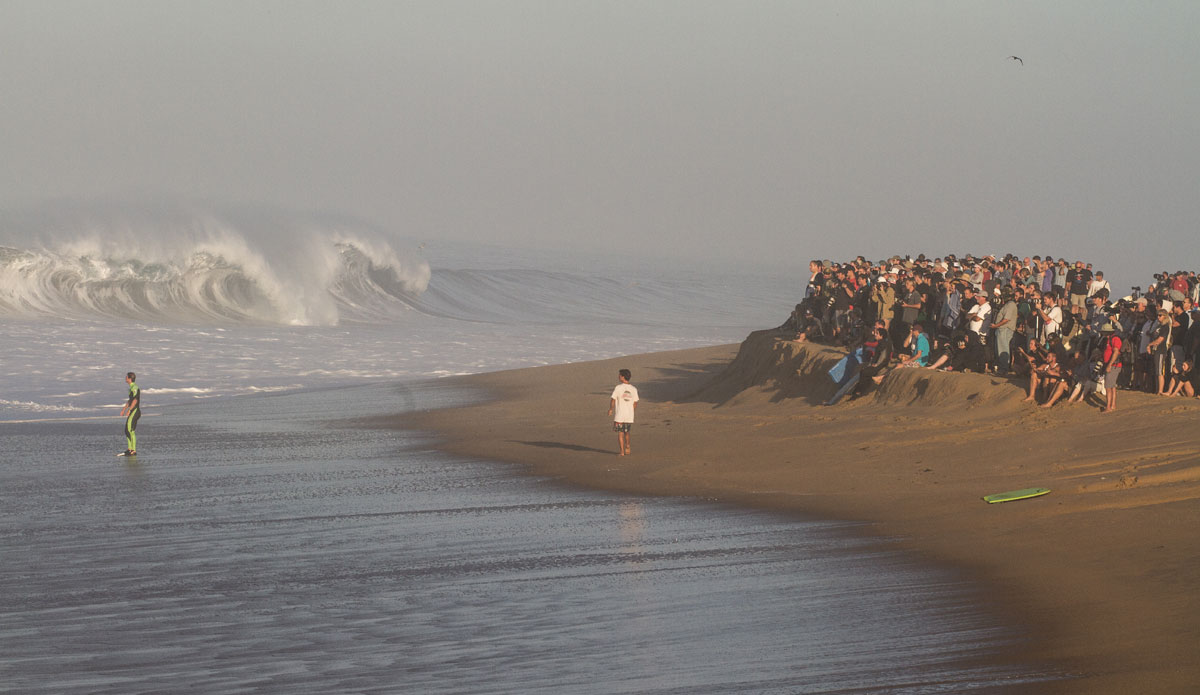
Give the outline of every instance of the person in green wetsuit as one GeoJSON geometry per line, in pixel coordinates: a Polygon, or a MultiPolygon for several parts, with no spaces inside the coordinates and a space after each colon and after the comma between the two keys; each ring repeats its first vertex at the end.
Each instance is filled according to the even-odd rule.
{"type": "Polygon", "coordinates": [[[128,371],[125,382],[129,385],[129,396],[126,405],[122,408],[121,415],[126,417],[124,432],[127,442],[127,448],[123,455],[136,456],[136,427],[141,414],[140,403],[140,389],[136,383],[136,374],[128,371]]]}

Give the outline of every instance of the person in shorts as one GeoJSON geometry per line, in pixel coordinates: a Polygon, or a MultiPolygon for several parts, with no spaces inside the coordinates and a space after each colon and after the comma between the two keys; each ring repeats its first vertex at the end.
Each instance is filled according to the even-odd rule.
{"type": "Polygon", "coordinates": [[[631,373],[629,369],[620,369],[619,374],[619,383],[612,392],[608,414],[613,417],[613,429],[617,433],[619,448],[619,455],[623,456],[631,454],[630,442],[631,430],[639,397],[637,389],[630,383],[631,373]]]}
{"type": "Polygon", "coordinates": [[[1120,358],[1122,345],[1122,337],[1116,332],[1116,328],[1111,322],[1104,325],[1101,330],[1103,352],[1101,357],[1103,364],[1104,375],[1103,379],[1106,396],[1106,406],[1101,412],[1106,413],[1114,411],[1116,407],[1116,399],[1117,383],[1122,367],[1120,358]]]}

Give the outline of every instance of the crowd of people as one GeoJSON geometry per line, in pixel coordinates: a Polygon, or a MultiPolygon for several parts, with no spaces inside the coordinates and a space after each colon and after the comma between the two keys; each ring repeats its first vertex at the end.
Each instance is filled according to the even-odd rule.
{"type": "Polygon", "coordinates": [[[1195,396],[1200,391],[1195,366],[1200,349],[1200,282],[1194,272],[1160,273],[1144,292],[1138,286],[1118,299],[1101,272],[1089,263],[1044,257],[948,255],[939,258],[907,257],[871,262],[861,256],[850,262],[811,261],[805,295],[782,328],[796,339],[852,347],[860,357],[855,392],[861,393],[882,382],[893,369],[912,368],[988,373],[1022,380],[1028,391],[1026,400],[1048,408],[1060,402],[1076,403],[1093,396],[1102,399],[1104,412],[1115,410],[1117,389],[1140,390],[1167,396],[1195,396]]]}

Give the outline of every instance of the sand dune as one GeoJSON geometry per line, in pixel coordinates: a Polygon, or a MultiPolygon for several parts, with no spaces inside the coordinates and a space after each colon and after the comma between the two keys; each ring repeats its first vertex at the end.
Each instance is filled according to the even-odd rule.
{"type": "Polygon", "coordinates": [[[933,560],[971,572],[987,587],[997,609],[1018,614],[1033,636],[1022,653],[995,657],[1045,665],[1075,677],[1041,687],[1039,692],[1102,693],[1200,693],[1200,533],[1200,401],[1120,393],[1117,413],[1101,414],[1096,404],[1037,409],[1023,402],[1023,384],[985,375],[902,370],[891,375],[875,393],[831,407],[822,405],[835,390],[826,372],[842,355],[837,350],[787,341],[770,332],[756,332],[742,344],[468,377],[467,382],[490,390],[497,398],[481,405],[429,414],[423,424],[446,434],[445,448],[459,453],[525,464],[534,472],[602,488],[646,493],[714,497],[746,504],[870,522],[875,533],[902,538],[906,547],[933,560]],[[641,393],[631,457],[619,457],[606,415],[608,396],[619,367],[630,367],[641,393]],[[1052,488],[1046,497],[1000,505],[983,504],[981,495],[1031,486],[1052,488]]]}

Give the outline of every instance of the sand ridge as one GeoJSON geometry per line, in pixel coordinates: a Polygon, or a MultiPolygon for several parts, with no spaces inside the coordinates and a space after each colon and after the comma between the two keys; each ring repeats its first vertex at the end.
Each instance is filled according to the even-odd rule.
{"type": "Polygon", "coordinates": [[[590,486],[626,492],[706,497],[833,518],[871,522],[874,533],[902,539],[903,546],[930,559],[974,573],[1000,609],[1017,612],[1031,629],[1031,638],[1018,658],[1074,677],[1037,687],[1038,692],[1091,693],[1200,693],[1200,602],[1195,598],[1200,562],[1196,523],[1200,518],[1200,401],[1121,392],[1116,413],[1101,415],[1096,405],[1060,405],[1046,411],[1022,402],[1023,384],[985,375],[899,369],[876,393],[828,408],[822,405],[834,390],[826,372],[843,353],[760,331],[741,344],[478,375],[463,380],[496,396],[483,404],[424,414],[417,424],[442,433],[446,450],[464,455],[520,463],[531,471],[590,486]],[[629,367],[641,394],[630,457],[619,457],[606,411],[617,368],[629,367]],[[1050,496],[1000,505],[984,504],[981,495],[1032,486],[1051,487],[1050,496]]]}

